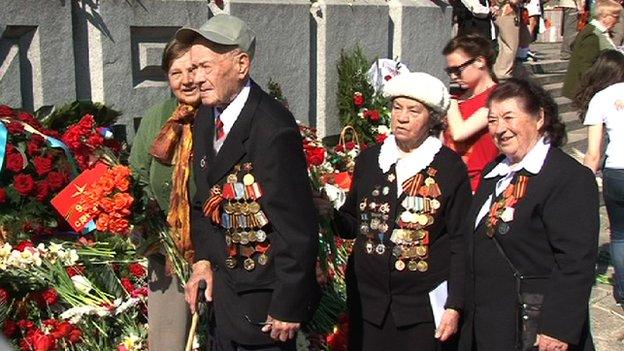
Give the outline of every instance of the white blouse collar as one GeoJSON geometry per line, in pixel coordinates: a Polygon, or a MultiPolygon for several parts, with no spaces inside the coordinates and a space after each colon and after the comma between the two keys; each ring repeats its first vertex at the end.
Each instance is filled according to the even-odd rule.
{"type": "Polygon", "coordinates": [[[421,145],[407,153],[400,150],[398,146],[394,135],[390,135],[383,142],[378,159],[378,164],[383,173],[388,172],[393,164],[396,164],[399,159],[408,161],[410,162],[402,162],[405,166],[405,171],[411,175],[414,175],[430,165],[436,155],[442,147],[441,141],[435,137],[429,136],[421,145]]]}
{"type": "Polygon", "coordinates": [[[546,157],[550,148],[550,143],[546,141],[544,137],[542,137],[525,156],[522,161],[512,166],[512,161],[507,157],[493,168],[484,178],[493,178],[499,176],[505,176],[512,172],[518,171],[524,168],[527,171],[533,174],[539,173],[544,163],[546,157]]]}

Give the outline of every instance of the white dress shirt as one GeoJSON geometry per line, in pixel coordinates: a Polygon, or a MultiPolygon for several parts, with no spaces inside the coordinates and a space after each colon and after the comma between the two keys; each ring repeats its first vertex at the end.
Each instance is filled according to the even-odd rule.
{"type": "Polygon", "coordinates": [[[225,109],[220,112],[216,107],[213,108],[215,121],[219,117],[223,125],[223,130],[225,137],[221,140],[217,140],[216,132],[214,136],[214,148],[216,153],[218,153],[226,138],[241,112],[249,96],[250,90],[250,81],[248,80],[243,88],[230,104],[225,109]]]}
{"type": "Polygon", "coordinates": [[[510,184],[515,174],[519,171],[523,169],[534,175],[538,173],[543,166],[546,157],[550,148],[550,144],[542,137],[519,163],[513,164],[509,158],[506,158],[494,167],[484,178],[486,179],[503,176],[496,184],[495,190],[494,194],[491,194],[482,206],[475,220],[474,229],[478,226],[481,221],[488,213],[490,209],[492,200],[503,192],[510,184]]]}

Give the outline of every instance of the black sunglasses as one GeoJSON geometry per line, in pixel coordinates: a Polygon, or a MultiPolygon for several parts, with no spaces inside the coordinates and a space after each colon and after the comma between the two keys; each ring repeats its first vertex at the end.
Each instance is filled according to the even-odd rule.
{"type": "Polygon", "coordinates": [[[450,66],[445,68],[444,70],[449,76],[453,75],[460,76],[465,68],[476,61],[476,58],[472,58],[457,66],[450,66]]]}

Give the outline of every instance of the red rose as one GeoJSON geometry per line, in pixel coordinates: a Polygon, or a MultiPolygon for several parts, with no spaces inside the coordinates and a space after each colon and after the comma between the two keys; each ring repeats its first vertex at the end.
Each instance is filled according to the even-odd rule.
{"type": "Polygon", "coordinates": [[[28,124],[36,129],[41,130],[42,126],[37,119],[35,119],[31,114],[24,112],[22,112],[18,114],[17,118],[22,121],[28,124]]]}
{"type": "Polygon", "coordinates": [[[18,327],[24,330],[30,330],[34,328],[34,324],[32,321],[23,319],[18,322],[18,327]]]}
{"type": "Polygon", "coordinates": [[[35,187],[35,183],[33,179],[30,175],[24,174],[19,174],[14,176],[13,183],[15,189],[20,195],[24,196],[28,196],[33,191],[35,187]]]}
{"type": "Polygon", "coordinates": [[[82,337],[82,333],[81,330],[75,327],[74,327],[70,333],[68,339],[69,343],[74,344],[80,342],[82,337]]]}
{"type": "Polygon", "coordinates": [[[380,120],[380,115],[379,111],[375,110],[368,110],[364,112],[364,117],[368,119],[372,122],[376,122],[380,120]]]}
{"type": "Polygon", "coordinates": [[[7,130],[10,134],[17,135],[21,134],[24,132],[24,128],[22,124],[17,122],[10,122],[5,124],[7,128],[7,130]]]}
{"type": "Polygon", "coordinates": [[[131,281],[127,278],[121,278],[121,283],[125,290],[129,293],[131,293],[135,288],[131,281]]]}
{"type": "Polygon", "coordinates": [[[33,134],[35,135],[32,135],[27,147],[28,154],[31,156],[35,156],[40,154],[41,148],[44,144],[44,138],[39,135],[33,134]]]}
{"type": "Polygon", "coordinates": [[[385,134],[378,134],[375,138],[376,143],[378,144],[382,144],[385,140],[387,137],[387,135],[385,134]]]}
{"type": "Polygon", "coordinates": [[[137,298],[144,297],[148,295],[147,289],[146,287],[142,287],[136,289],[131,292],[131,297],[137,298]]]}
{"type": "Polygon", "coordinates": [[[41,293],[42,300],[48,305],[50,306],[55,305],[58,301],[58,294],[54,288],[49,288],[41,293]]]}
{"type": "Polygon", "coordinates": [[[33,158],[32,162],[38,175],[43,176],[50,172],[53,168],[53,161],[51,157],[47,156],[39,156],[33,158]]]}
{"type": "Polygon", "coordinates": [[[321,165],[324,161],[325,157],[325,152],[324,148],[320,147],[316,147],[318,148],[309,148],[306,152],[307,160],[309,165],[313,166],[317,166],[321,165]]]}
{"type": "Polygon", "coordinates": [[[362,93],[356,92],[353,97],[353,102],[355,106],[359,108],[360,107],[364,105],[365,101],[365,99],[362,93]]]}
{"type": "Polygon", "coordinates": [[[50,186],[47,182],[43,181],[40,181],[36,183],[36,193],[35,197],[37,201],[44,203],[48,197],[50,193],[50,186]]]}
{"type": "Polygon", "coordinates": [[[4,304],[8,301],[9,297],[9,295],[8,291],[2,288],[0,288],[0,305],[4,304]]]}
{"type": "Polygon", "coordinates": [[[25,162],[24,158],[22,154],[18,152],[12,152],[7,155],[6,160],[7,164],[6,165],[6,169],[14,173],[18,173],[24,169],[25,162]]]}
{"type": "Polygon", "coordinates": [[[22,241],[17,245],[15,249],[21,252],[22,252],[27,248],[34,248],[34,246],[32,242],[28,240],[23,240],[25,241],[22,241]]]}
{"type": "Polygon", "coordinates": [[[14,321],[10,320],[5,320],[3,327],[3,331],[4,335],[8,338],[12,338],[17,332],[18,331],[18,327],[16,323],[14,321]]]}
{"type": "Polygon", "coordinates": [[[66,338],[70,336],[70,334],[74,328],[73,327],[70,323],[66,321],[59,322],[52,334],[56,339],[66,338]]]}
{"type": "Polygon", "coordinates": [[[83,275],[85,271],[85,267],[75,265],[73,266],[66,267],[66,271],[69,277],[72,277],[76,275],[83,275]]]}
{"type": "Polygon", "coordinates": [[[6,190],[4,188],[0,188],[0,204],[3,204],[7,202],[7,197],[6,190]]]}
{"type": "Polygon", "coordinates": [[[15,116],[15,112],[13,109],[6,105],[0,105],[0,117],[13,117],[15,116]]]}
{"type": "Polygon", "coordinates": [[[62,172],[52,171],[48,173],[46,180],[50,187],[52,191],[55,191],[60,189],[64,187],[69,182],[69,178],[67,174],[62,172]]]}
{"type": "Polygon", "coordinates": [[[40,331],[38,331],[32,335],[32,345],[35,351],[49,351],[54,350],[56,342],[52,335],[47,335],[40,331]]]}
{"type": "Polygon", "coordinates": [[[350,141],[345,143],[345,146],[347,150],[351,150],[355,148],[356,145],[355,144],[353,141],[350,141]]]}
{"type": "Polygon", "coordinates": [[[133,263],[128,266],[129,271],[132,275],[137,278],[142,278],[147,274],[146,270],[144,266],[138,263],[133,263]]]}

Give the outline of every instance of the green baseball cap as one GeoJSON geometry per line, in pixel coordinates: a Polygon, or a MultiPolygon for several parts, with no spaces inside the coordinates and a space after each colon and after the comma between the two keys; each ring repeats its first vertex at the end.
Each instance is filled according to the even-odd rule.
{"type": "Polygon", "coordinates": [[[176,39],[183,43],[190,44],[198,35],[213,43],[224,45],[229,45],[236,46],[243,51],[248,54],[253,58],[255,49],[255,34],[246,23],[237,17],[226,14],[220,14],[211,18],[198,29],[184,27],[178,30],[175,35],[176,39]]]}

